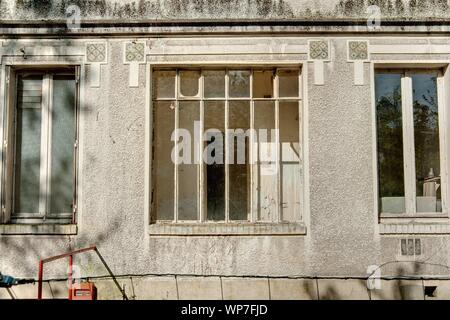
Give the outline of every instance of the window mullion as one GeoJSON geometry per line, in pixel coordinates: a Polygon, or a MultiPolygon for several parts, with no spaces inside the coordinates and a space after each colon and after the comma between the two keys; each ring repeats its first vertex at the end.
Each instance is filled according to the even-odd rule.
{"type": "Polygon", "coordinates": [[[415,163],[414,140],[414,131],[413,108],[413,93],[411,73],[407,71],[401,81],[402,85],[402,110],[403,118],[402,116],[403,138],[404,162],[405,195],[405,208],[407,214],[416,214],[416,203],[415,199],[416,191],[415,163]]]}
{"type": "Polygon", "coordinates": [[[447,119],[447,114],[445,106],[445,79],[443,74],[440,71],[437,75],[437,86],[438,108],[439,137],[440,163],[441,189],[442,212],[448,213],[448,204],[447,200],[448,188],[448,169],[447,171],[448,159],[447,154],[448,150],[446,146],[448,139],[448,130],[446,126],[447,124],[446,117],[447,119]]]}
{"type": "Polygon", "coordinates": [[[250,163],[251,167],[250,174],[250,184],[251,188],[250,197],[250,222],[257,222],[258,212],[258,194],[257,196],[258,188],[258,170],[256,170],[258,165],[258,152],[257,139],[257,135],[254,128],[254,114],[255,112],[253,94],[253,78],[254,70],[252,69],[250,73],[250,137],[250,163]]]}
{"type": "Polygon", "coordinates": [[[45,218],[48,213],[48,199],[49,187],[48,183],[49,179],[49,155],[50,147],[49,149],[50,121],[51,95],[51,75],[45,74],[43,79],[42,96],[42,108],[41,115],[42,119],[41,126],[41,139],[40,162],[40,182],[39,205],[39,213],[45,218]]]}
{"type": "Polygon", "coordinates": [[[179,165],[178,164],[179,146],[178,142],[179,126],[179,99],[178,101],[179,93],[179,70],[176,71],[175,92],[175,122],[174,126],[175,134],[175,142],[174,149],[175,153],[174,162],[174,172],[175,170],[174,177],[174,222],[178,222],[178,184],[178,169],[179,165]]]}
{"type": "MultiPolygon", "coordinates": [[[[229,125],[229,78],[228,69],[225,72],[225,128],[224,132],[225,136],[224,138],[225,142],[224,153],[225,175],[225,221],[228,222],[230,221],[229,214],[229,185],[230,187],[229,167],[230,163],[234,163],[234,158],[232,159],[229,158],[230,152],[230,138],[228,133],[229,125]]],[[[233,151],[233,158],[234,156],[234,149],[233,151]]]]}
{"type": "Polygon", "coordinates": [[[276,163],[276,175],[277,183],[276,181],[277,193],[276,206],[275,217],[271,218],[276,222],[281,221],[281,209],[282,205],[281,200],[281,164],[280,157],[281,153],[280,138],[279,127],[280,129],[279,98],[279,82],[278,71],[276,71],[275,76],[274,92],[275,98],[275,148],[276,155],[275,159],[276,163]]]}
{"type": "MultiPolygon", "coordinates": [[[[198,221],[202,222],[206,221],[206,217],[205,202],[206,198],[205,193],[207,189],[206,182],[204,178],[205,174],[206,167],[204,163],[203,154],[203,150],[204,144],[203,140],[204,128],[204,102],[203,98],[204,96],[203,92],[204,84],[204,78],[203,71],[201,71],[200,78],[200,83],[199,87],[200,95],[200,131],[198,144],[195,148],[195,152],[197,155],[196,159],[200,162],[197,165],[199,170],[197,175],[199,182],[197,186],[198,193],[197,191],[198,204],[197,209],[198,221]]],[[[195,142],[195,133],[194,131],[194,144],[195,142]]],[[[195,125],[194,128],[195,131],[195,125]]]]}

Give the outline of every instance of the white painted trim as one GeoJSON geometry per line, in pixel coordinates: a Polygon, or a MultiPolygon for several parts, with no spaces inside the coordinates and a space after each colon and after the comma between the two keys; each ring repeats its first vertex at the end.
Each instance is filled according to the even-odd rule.
{"type": "Polygon", "coordinates": [[[379,197],[378,174],[378,169],[377,138],[377,116],[376,107],[375,76],[375,64],[370,62],[370,76],[371,108],[371,121],[372,129],[371,127],[372,137],[372,164],[373,194],[374,198],[373,205],[374,225],[376,226],[375,228],[379,233],[379,197]]]}
{"type": "Polygon", "coordinates": [[[148,226],[150,225],[152,210],[152,164],[152,150],[153,146],[152,135],[153,122],[152,109],[153,107],[151,94],[152,88],[152,67],[150,63],[147,63],[145,67],[146,72],[145,73],[146,77],[145,82],[145,114],[144,137],[144,165],[145,163],[144,172],[144,227],[148,232],[148,226]]]}

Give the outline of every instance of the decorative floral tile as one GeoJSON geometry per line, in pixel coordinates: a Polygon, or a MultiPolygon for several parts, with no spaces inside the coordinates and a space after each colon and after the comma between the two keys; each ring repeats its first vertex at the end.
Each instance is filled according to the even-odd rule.
{"type": "Polygon", "coordinates": [[[368,60],[368,45],[367,41],[349,41],[348,43],[349,57],[350,60],[368,60]]]}
{"type": "Polygon", "coordinates": [[[133,43],[134,42],[128,42],[130,43],[126,43],[125,50],[125,56],[126,62],[144,62],[145,60],[145,44],[141,42],[137,42],[133,43]]]}
{"type": "Polygon", "coordinates": [[[309,43],[309,53],[310,59],[315,60],[328,60],[329,58],[329,46],[328,41],[324,40],[311,40],[309,43]]]}
{"type": "Polygon", "coordinates": [[[86,46],[86,58],[87,62],[95,63],[96,62],[98,63],[107,61],[106,60],[106,44],[104,43],[88,43],[86,46]]]}

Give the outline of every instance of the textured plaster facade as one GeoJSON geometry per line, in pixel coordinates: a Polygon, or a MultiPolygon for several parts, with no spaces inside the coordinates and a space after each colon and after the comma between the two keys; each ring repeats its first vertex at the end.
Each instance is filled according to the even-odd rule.
{"type": "MultiPolygon", "coordinates": [[[[448,218],[430,221],[400,221],[391,231],[382,232],[376,208],[376,176],[374,164],[373,115],[373,68],[377,63],[416,63],[444,66],[450,63],[449,37],[450,11],[448,1],[354,0],[329,1],[261,0],[239,1],[71,1],[82,7],[82,17],[91,23],[76,31],[64,29],[64,1],[44,1],[38,5],[31,1],[2,1],[0,5],[2,44],[2,65],[73,63],[81,66],[82,93],[81,97],[78,222],[76,226],[42,227],[20,227],[0,225],[0,272],[18,277],[36,278],[38,260],[74,249],[96,244],[113,271],[126,286],[127,294],[142,299],[230,298],[295,299],[338,298],[406,298],[396,280],[383,280],[383,291],[368,292],[364,282],[368,266],[380,265],[382,277],[414,277],[449,278],[450,236],[448,218]],[[149,226],[148,197],[148,133],[151,129],[148,117],[151,66],[162,64],[197,65],[206,62],[213,64],[236,63],[258,64],[296,63],[301,66],[304,86],[305,192],[302,234],[260,235],[152,235],[149,226]],[[136,39],[146,44],[146,61],[138,63],[137,86],[130,86],[130,64],[124,62],[125,45],[136,39]],[[317,61],[308,57],[308,40],[327,40],[330,56],[323,61],[323,83],[317,82],[317,61]],[[399,256],[400,238],[421,238],[424,254],[416,261],[403,261],[399,256]],[[367,31],[365,10],[368,4],[378,4],[382,10],[382,28],[384,19],[398,22],[389,24],[378,33],[367,31]],[[84,47],[91,42],[102,42],[107,46],[106,60],[97,66],[86,60],[84,47]],[[361,41],[368,44],[368,57],[359,51],[355,59],[349,59],[348,41],[361,41]],[[348,19],[363,22],[347,25],[331,24],[325,20],[348,19]],[[114,21],[150,22],[139,26],[120,27],[114,21]],[[293,21],[293,25],[267,24],[262,22],[271,19],[293,21]],[[252,23],[242,21],[235,25],[226,25],[230,19],[251,19],[252,23]],[[49,30],[41,19],[49,19],[49,23],[62,23],[49,30]],[[99,86],[92,85],[97,67],[100,73],[99,86]],[[200,25],[217,19],[223,21],[217,26],[200,25]],[[362,83],[355,84],[355,72],[362,74],[362,83]],[[406,20],[424,20],[416,25],[406,24],[406,20]],[[173,24],[157,25],[161,20],[174,20],[173,24]],[[354,60],[362,60],[362,69],[358,69],[354,60]],[[407,50],[424,46],[424,52],[407,50]],[[413,223],[416,231],[407,229],[413,223]],[[261,276],[254,280],[245,276],[261,276]],[[210,32],[221,33],[219,38],[210,32]]],[[[106,272],[94,255],[87,255],[75,261],[83,267],[82,277],[105,276],[106,272]]],[[[48,279],[66,278],[66,264],[57,262],[45,271],[48,279]]],[[[112,282],[97,280],[100,298],[116,298],[112,282]]],[[[22,286],[14,290],[19,297],[34,297],[35,286],[22,286]]],[[[439,283],[439,298],[449,296],[439,283]]],[[[49,285],[62,287],[60,281],[49,285]]],[[[8,297],[5,292],[0,291],[0,297],[8,297]]],[[[66,294],[64,286],[58,292],[66,294]]]]}

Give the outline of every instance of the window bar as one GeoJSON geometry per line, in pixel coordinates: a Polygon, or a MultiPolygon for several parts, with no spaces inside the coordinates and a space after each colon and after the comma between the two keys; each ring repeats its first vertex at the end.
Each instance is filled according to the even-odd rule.
{"type": "MultiPolygon", "coordinates": [[[[199,133],[194,133],[194,144],[195,142],[195,134],[199,134],[199,138],[198,144],[195,148],[195,152],[193,152],[197,154],[197,159],[193,159],[199,161],[197,174],[199,183],[197,185],[197,190],[198,204],[197,209],[198,221],[202,222],[206,221],[207,210],[205,210],[205,201],[207,201],[207,198],[204,193],[207,189],[207,186],[204,185],[204,180],[206,167],[203,160],[203,150],[204,144],[203,140],[204,126],[204,99],[203,101],[204,93],[204,78],[203,71],[200,71],[200,82],[199,86],[200,104],[200,124],[199,133]]],[[[195,131],[195,124],[194,129],[195,131]]]]}
{"type": "Polygon", "coordinates": [[[39,213],[45,221],[47,214],[47,184],[46,184],[48,177],[48,139],[49,120],[50,97],[49,93],[51,82],[50,75],[46,74],[43,77],[42,88],[42,92],[41,129],[40,171],[40,181],[39,204],[39,213]]]}
{"type": "Polygon", "coordinates": [[[303,157],[304,159],[303,152],[303,124],[302,126],[303,120],[303,90],[302,73],[299,69],[298,80],[299,85],[298,92],[298,98],[299,96],[298,105],[298,114],[299,120],[298,118],[299,141],[299,170],[298,174],[300,183],[299,184],[299,190],[296,192],[300,192],[299,197],[300,201],[299,210],[295,215],[297,220],[300,221],[303,219],[304,192],[304,168],[303,157]]]}
{"type": "Polygon", "coordinates": [[[407,214],[415,214],[416,210],[416,204],[415,197],[416,193],[415,174],[414,140],[414,131],[413,108],[413,99],[412,80],[410,72],[406,72],[401,80],[402,88],[402,113],[404,156],[405,195],[405,208],[407,214]]]}
{"type": "Polygon", "coordinates": [[[78,207],[77,198],[77,189],[78,179],[77,175],[78,171],[78,151],[79,145],[78,147],[79,141],[79,119],[80,115],[79,108],[80,86],[80,77],[81,77],[80,73],[81,71],[79,65],[75,69],[76,88],[75,86],[76,93],[75,100],[75,108],[74,112],[75,118],[74,120],[75,124],[75,132],[73,150],[73,188],[72,211],[72,223],[76,223],[77,219],[76,215],[78,210],[77,205],[78,207]]]}
{"type": "Polygon", "coordinates": [[[46,194],[46,203],[45,207],[46,211],[46,216],[50,215],[50,206],[51,184],[51,161],[52,147],[51,140],[52,134],[53,98],[53,75],[49,75],[48,99],[48,114],[46,118],[48,119],[47,132],[47,138],[45,142],[47,145],[47,153],[46,176],[46,183],[47,187],[46,194]]]}
{"type": "Polygon", "coordinates": [[[280,112],[279,103],[279,79],[278,70],[275,70],[274,88],[275,104],[275,130],[276,134],[275,139],[275,149],[276,173],[277,182],[276,186],[277,190],[276,194],[277,200],[276,204],[275,217],[272,217],[272,221],[278,222],[281,221],[282,206],[281,197],[281,154],[281,150],[279,128],[279,121],[280,117],[279,112],[280,112]]]}
{"type": "Polygon", "coordinates": [[[179,149],[178,142],[178,138],[179,130],[178,132],[179,120],[179,99],[178,101],[179,95],[179,71],[177,68],[176,72],[175,87],[175,101],[173,102],[175,105],[175,121],[174,128],[175,134],[174,149],[175,155],[174,160],[174,172],[175,170],[174,179],[174,223],[178,222],[178,159],[179,149]]]}
{"type": "Polygon", "coordinates": [[[224,159],[223,157],[225,168],[225,222],[230,222],[229,213],[229,203],[230,199],[229,194],[230,181],[229,172],[229,168],[230,162],[234,164],[234,149],[233,152],[233,159],[230,158],[230,138],[228,133],[229,125],[229,79],[228,69],[225,70],[225,128],[224,133],[225,135],[224,140],[225,146],[224,159]]]}
{"type": "Polygon", "coordinates": [[[253,69],[251,69],[250,74],[250,133],[250,168],[250,184],[251,188],[250,197],[250,222],[257,222],[258,210],[258,204],[257,200],[258,198],[257,194],[258,190],[258,181],[257,172],[257,167],[258,155],[258,149],[256,144],[257,142],[257,135],[254,129],[254,118],[255,108],[253,97],[253,69]]]}

